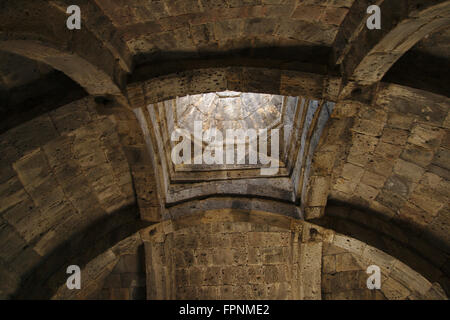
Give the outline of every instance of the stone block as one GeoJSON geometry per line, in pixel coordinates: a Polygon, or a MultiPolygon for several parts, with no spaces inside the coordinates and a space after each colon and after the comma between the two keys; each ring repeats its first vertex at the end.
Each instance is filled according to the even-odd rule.
{"type": "Polygon", "coordinates": [[[406,200],[405,198],[397,194],[387,190],[382,190],[377,196],[375,200],[384,206],[388,208],[389,208],[395,212],[398,210],[405,204],[406,200]]]}
{"type": "Polygon", "coordinates": [[[329,192],[330,185],[330,181],[329,177],[317,176],[313,176],[310,180],[310,195],[308,203],[309,206],[314,206],[316,207],[321,206],[325,206],[329,192]]]}
{"type": "Polygon", "coordinates": [[[336,234],[333,240],[333,245],[340,248],[345,249],[354,254],[357,256],[361,256],[366,245],[362,242],[358,240],[341,235],[337,234],[336,234]]]}
{"type": "Polygon", "coordinates": [[[408,137],[409,131],[399,129],[389,128],[385,127],[382,134],[381,139],[382,142],[388,143],[396,145],[400,145],[402,146],[405,144],[408,137]]]}
{"type": "MultiPolygon", "coordinates": [[[[233,261],[233,256],[231,250],[227,249],[218,248],[214,248],[212,260],[213,265],[232,265],[233,261]]],[[[249,247],[249,251],[250,253],[250,249],[249,247]]],[[[249,263],[251,263],[250,260],[249,263]]]]}
{"type": "Polygon", "coordinates": [[[251,264],[262,264],[262,261],[263,257],[261,251],[261,249],[256,247],[248,247],[248,263],[251,264]]]}
{"type": "Polygon", "coordinates": [[[336,271],[336,256],[334,255],[325,255],[327,256],[323,256],[322,267],[322,269],[323,273],[327,274],[328,273],[335,273],[336,271]]]}
{"type": "Polygon", "coordinates": [[[13,177],[0,185],[0,193],[2,197],[2,200],[0,204],[0,212],[3,212],[28,199],[28,196],[20,181],[17,177],[13,177]]]}
{"type": "Polygon", "coordinates": [[[379,190],[377,189],[362,183],[359,183],[355,190],[355,194],[364,199],[368,201],[372,201],[375,199],[379,192],[379,190]]]}
{"type": "Polygon", "coordinates": [[[380,142],[375,149],[375,154],[380,155],[387,159],[392,160],[394,160],[398,158],[401,153],[403,149],[402,147],[394,144],[384,142],[380,142]]]}
{"type": "Polygon", "coordinates": [[[432,284],[421,275],[399,261],[397,261],[394,265],[393,269],[390,275],[390,277],[394,279],[399,283],[411,291],[419,293],[421,295],[425,295],[428,290],[432,287],[432,284]]]}
{"type": "Polygon", "coordinates": [[[429,150],[433,150],[437,148],[440,144],[442,140],[444,135],[444,131],[442,129],[425,125],[419,124],[413,127],[410,137],[408,138],[408,142],[415,145],[422,147],[429,150]]]}
{"type": "Polygon", "coordinates": [[[361,134],[354,134],[352,141],[353,145],[351,146],[348,158],[348,162],[361,166],[365,166],[370,159],[371,159],[371,155],[375,149],[378,142],[378,138],[370,136],[361,134]]]}
{"type": "Polygon", "coordinates": [[[374,119],[361,119],[359,118],[355,120],[355,123],[352,129],[353,131],[367,135],[376,137],[380,136],[383,130],[385,124],[384,122],[376,121],[372,120],[374,119]]]}
{"type": "Polygon", "coordinates": [[[287,262],[288,256],[288,252],[282,247],[267,247],[261,249],[262,255],[263,255],[263,259],[262,259],[264,264],[278,264],[287,262]]]}
{"type": "Polygon", "coordinates": [[[350,163],[345,163],[343,167],[342,173],[341,175],[348,180],[355,181],[353,182],[358,182],[361,178],[364,172],[364,169],[358,166],[354,165],[350,163]]]}
{"type": "Polygon", "coordinates": [[[311,22],[318,22],[321,15],[325,8],[321,6],[307,5],[299,5],[295,10],[292,15],[292,18],[295,19],[311,22]]]}
{"type": "Polygon", "coordinates": [[[369,171],[365,171],[361,179],[361,183],[371,186],[378,189],[382,187],[383,187],[384,184],[386,180],[386,177],[382,175],[377,174],[369,171]]]}
{"type": "Polygon", "coordinates": [[[212,250],[210,249],[195,249],[194,252],[195,264],[198,265],[204,266],[208,266],[212,264],[212,250]]]}
{"type": "Polygon", "coordinates": [[[414,144],[409,143],[408,142],[402,152],[400,157],[405,160],[420,166],[425,167],[430,164],[434,156],[434,152],[430,150],[414,144]]]}
{"type": "Polygon", "coordinates": [[[416,165],[410,162],[405,161],[401,159],[398,159],[395,163],[393,170],[394,173],[409,180],[410,181],[415,182],[419,180],[422,176],[425,171],[422,167],[416,165]]]}
{"type": "Polygon", "coordinates": [[[335,256],[336,260],[336,270],[337,272],[348,271],[361,270],[361,266],[359,266],[357,262],[352,255],[353,254],[347,253],[340,253],[342,254],[338,254],[335,256]]]}
{"type": "Polygon", "coordinates": [[[386,177],[390,176],[394,165],[394,162],[391,160],[379,155],[374,155],[367,165],[367,170],[368,170],[379,175],[386,177]]]}
{"type": "Polygon", "coordinates": [[[220,285],[221,281],[221,267],[212,266],[205,269],[202,275],[202,284],[206,286],[220,285]]]}
{"type": "Polygon", "coordinates": [[[338,178],[336,181],[335,185],[333,187],[334,189],[347,194],[352,194],[356,188],[357,187],[357,183],[342,178],[338,178]]]}

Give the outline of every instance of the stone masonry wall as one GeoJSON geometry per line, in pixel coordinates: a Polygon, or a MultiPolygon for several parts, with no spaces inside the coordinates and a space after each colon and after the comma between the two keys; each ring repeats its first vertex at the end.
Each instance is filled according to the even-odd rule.
{"type": "Polygon", "coordinates": [[[146,280],[145,269],[144,248],[141,244],[134,253],[129,253],[121,256],[111,273],[104,279],[103,286],[100,290],[89,296],[88,299],[103,300],[144,300],[146,297],[146,280]]]}
{"type": "Polygon", "coordinates": [[[369,275],[366,272],[358,263],[354,256],[347,251],[331,244],[325,244],[323,248],[322,281],[322,298],[325,300],[382,300],[386,299],[380,290],[371,290],[367,289],[366,281],[369,275]]]}
{"type": "Polygon", "coordinates": [[[336,107],[334,116],[341,118],[348,124],[342,135],[348,142],[335,160],[330,187],[330,198],[367,208],[379,213],[387,220],[391,219],[412,226],[422,233],[425,231],[442,240],[447,246],[450,242],[448,221],[450,192],[449,121],[450,117],[449,100],[444,97],[396,85],[382,85],[372,105],[359,104],[343,102],[336,107]],[[346,113],[345,117],[338,113],[346,113]]]}
{"type": "Polygon", "coordinates": [[[174,298],[179,299],[294,299],[298,294],[297,282],[298,258],[298,247],[294,239],[294,234],[287,230],[270,226],[236,222],[220,222],[222,223],[205,224],[180,230],[166,236],[165,242],[154,243],[146,248],[146,256],[149,263],[147,273],[150,277],[147,281],[148,299],[174,298]]]}
{"type": "Polygon", "coordinates": [[[83,229],[108,216],[117,210],[131,205],[135,202],[129,166],[111,118],[99,115],[95,109],[96,105],[93,98],[89,97],[72,103],[34,119],[0,135],[0,297],[5,298],[12,294],[31,271],[49,255],[66,241],[75,236],[83,229]]]}

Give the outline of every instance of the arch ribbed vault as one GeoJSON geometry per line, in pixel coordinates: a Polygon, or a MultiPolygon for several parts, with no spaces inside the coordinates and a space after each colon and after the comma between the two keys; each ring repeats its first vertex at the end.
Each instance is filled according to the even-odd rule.
{"type": "Polygon", "coordinates": [[[245,0],[75,1],[82,11],[82,30],[66,29],[67,9],[72,0],[3,0],[0,5],[0,247],[0,298],[109,299],[215,298],[334,299],[446,299],[450,288],[449,274],[450,256],[450,105],[448,33],[450,0],[377,1],[382,13],[381,30],[366,29],[368,0],[245,0]],[[280,129],[279,170],[274,176],[261,176],[262,164],[173,164],[171,134],[176,128],[192,133],[194,120],[200,120],[203,128],[280,129]],[[68,264],[80,265],[86,282],[81,291],[68,291],[64,285],[68,264]],[[365,289],[365,269],[374,263],[382,269],[382,289],[376,292],[365,289]]]}

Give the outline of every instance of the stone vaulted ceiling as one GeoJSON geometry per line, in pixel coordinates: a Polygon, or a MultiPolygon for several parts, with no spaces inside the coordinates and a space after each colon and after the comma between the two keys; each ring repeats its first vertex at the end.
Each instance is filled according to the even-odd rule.
{"type": "Polygon", "coordinates": [[[0,2],[0,298],[165,298],[418,299],[447,298],[450,288],[450,111],[449,46],[450,0],[377,1],[382,13],[381,30],[366,29],[368,0],[78,0],[4,0],[0,2]],[[170,157],[172,132],[178,128],[193,132],[193,120],[201,120],[203,128],[281,129],[279,171],[271,177],[260,176],[260,165],[207,166],[203,165],[174,165],[170,157]],[[86,287],[76,293],[65,290],[66,264],[79,264],[86,276],[86,287]],[[383,272],[383,290],[375,292],[360,287],[369,264],[379,264],[383,272]],[[75,3],[81,8],[82,29],[68,30],[66,8],[75,3]],[[174,271],[166,282],[159,275],[169,269],[174,271]]]}

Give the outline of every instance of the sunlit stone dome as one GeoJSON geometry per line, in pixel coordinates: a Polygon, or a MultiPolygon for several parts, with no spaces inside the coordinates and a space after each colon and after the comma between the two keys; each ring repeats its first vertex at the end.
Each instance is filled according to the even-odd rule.
{"type": "Polygon", "coordinates": [[[223,91],[225,92],[208,93],[188,96],[177,98],[176,105],[176,122],[178,127],[187,130],[192,133],[194,132],[194,121],[202,121],[202,130],[206,130],[212,128],[219,130],[224,134],[227,129],[269,129],[274,127],[280,123],[281,119],[283,104],[283,96],[266,94],[250,93],[243,93],[231,91],[223,91]]]}

